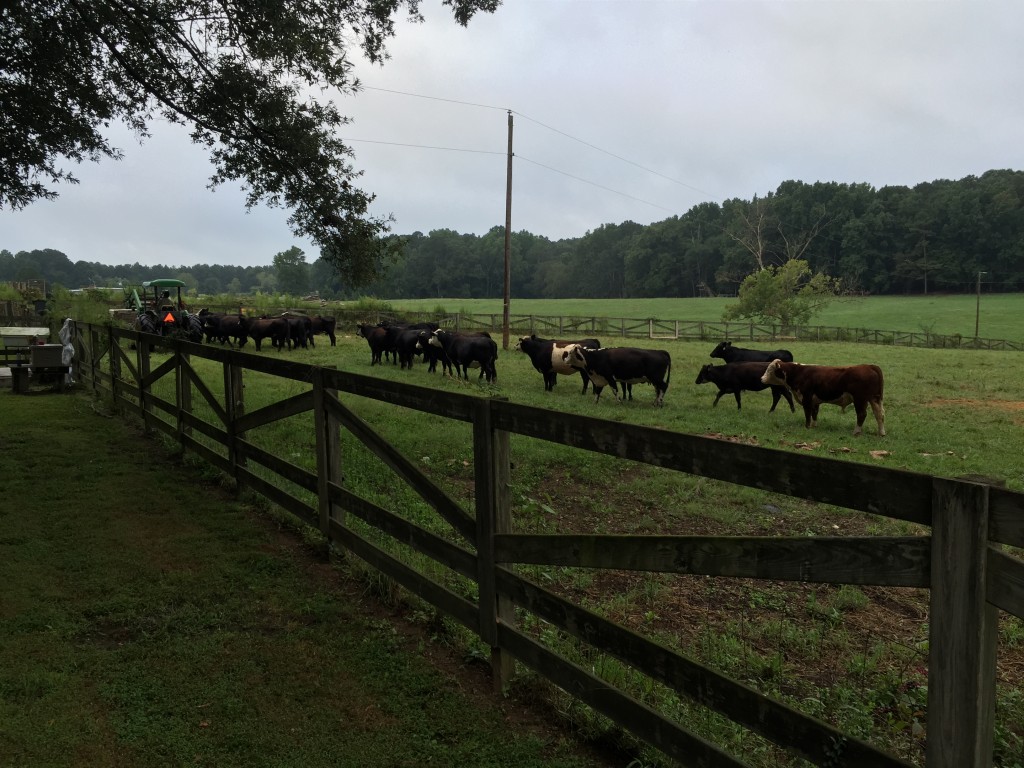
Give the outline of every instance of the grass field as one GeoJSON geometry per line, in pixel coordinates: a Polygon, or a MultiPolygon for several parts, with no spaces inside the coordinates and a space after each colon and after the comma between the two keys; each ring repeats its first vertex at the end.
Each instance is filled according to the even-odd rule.
{"type": "Polygon", "coordinates": [[[0,389],[0,765],[9,768],[163,768],[168,766],[384,768],[457,765],[484,768],[609,768],[613,764],[591,755],[518,703],[493,699],[481,664],[453,676],[431,662],[451,667],[449,643],[440,630],[410,632],[395,612],[366,597],[365,584],[342,578],[277,520],[254,513],[166,452],[165,447],[105,412],[87,396],[41,394],[27,397],[0,389]]]}
{"type": "MultiPolygon", "coordinates": [[[[334,348],[321,336],[314,350],[260,353],[420,385],[508,399],[529,405],[849,461],[871,463],[948,477],[977,473],[1024,491],[1024,466],[1020,460],[1024,405],[1020,384],[1024,353],[900,348],[865,345],[801,344],[792,348],[797,359],[832,364],[877,362],[886,374],[887,437],[878,438],[870,415],[862,437],[853,438],[853,411],[823,405],[817,429],[806,430],[801,412],[791,413],[784,404],[769,414],[770,393],[745,393],[741,411],[729,395],[713,409],[714,386],[693,383],[713,344],[689,342],[629,342],[669,350],[674,363],[665,408],[654,408],[651,387],[635,386],[633,402],[617,403],[608,391],[596,405],[591,395],[580,396],[578,377],[562,377],[550,394],[525,356],[508,349],[499,353],[497,386],[428,374],[424,367],[370,366],[369,348],[351,329],[343,329],[334,348]]],[[[920,590],[842,587],[561,569],[527,570],[537,581],[695,659],[913,761],[923,760],[928,628],[927,593],[920,590]]],[[[912,525],[652,468],[516,436],[512,440],[512,494],[514,529],[533,532],[795,536],[810,535],[910,535],[927,533],[912,525]]],[[[473,463],[470,427],[376,401],[343,395],[344,402],[472,511],[473,463]]],[[[802,765],[760,740],[623,668],[617,661],[565,640],[538,621],[523,617],[524,627],[609,681],[629,686],[649,704],[673,715],[758,768],[802,765]]],[[[1000,625],[995,766],[1005,768],[1024,766],[1024,621],[1004,616],[1000,625]]],[[[369,451],[343,432],[344,483],[362,496],[443,535],[447,531],[430,508],[398,482],[369,451]]],[[[291,462],[312,468],[315,440],[311,417],[302,415],[250,432],[249,439],[291,462]]],[[[306,384],[247,373],[246,406],[249,411],[306,390],[306,384]]],[[[603,721],[555,690],[542,690],[550,706],[585,735],[616,739],[603,721]]],[[[395,544],[380,543],[455,592],[473,598],[475,586],[395,544]]],[[[467,659],[486,658],[488,650],[447,623],[446,631],[467,659]]],[[[687,314],[647,311],[630,301],[621,316],[701,319],[687,314]]],[[[885,301],[895,329],[914,330],[905,307],[885,301]]],[[[218,367],[193,359],[209,388],[217,392],[222,381],[218,367]]],[[[615,315],[604,302],[567,307],[562,313],[615,315]]],[[[1020,312],[1020,296],[1004,306],[1010,317],[991,320],[1010,330],[1020,312]]],[[[368,571],[361,575],[375,593],[394,595],[394,588],[368,571]]],[[[885,312],[869,298],[876,311],[854,325],[885,328],[885,312]]],[[[437,619],[413,601],[414,620],[433,626],[437,619]]],[[[659,756],[641,750],[636,766],[660,766],[659,756]]],[[[423,303],[422,309],[467,309],[453,301],[423,303]]],[[[527,674],[513,686],[518,690],[543,689],[527,674]]],[[[537,314],[558,314],[550,304],[533,310],[537,314]]],[[[500,304],[471,311],[501,311],[500,304]]]]}
{"type": "MultiPolygon", "coordinates": [[[[954,335],[973,338],[977,318],[979,338],[1024,341],[1024,294],[983,294],[979,303],[975,295],[887,296],[839,299],[810,321],[812,325],[954,335]]],[[[737,300],[724,298],[695,298],[691,299],[569,299],[549,300],[517,299],[510,301],[510,312],[517,315],[586,316],[712,321],[719,321],[725,308],[737,300]]],[[[442,307],[448,312],[485,313],[502,314],[504,305],[500,299],[460,299],[443,298],[414,300],[396,299],[388,301],[392,306],[427,311],[442,307]]]]}
{"type": "MultiPolygon", "coordinates": [[[[784,405],[769,414],[770,392],[745,393],[741,411],[730,396],[713,408],[714,386],[693,384],[713,345],[693,342],[634,342],[669,350],[674,364],[665,408],[654,408],[651,387],[635,386],[633,402],[617,403],[608,391],[598,403],[580,394],[578,377],[562,377],[550,394],[525,356],[511,350],[499,352],[497,385],[427,374],[425,367],[372,366],[365,340],[344,332],[333,349],[321,340],[315,350],[263,354],[333,366],[386,379],[486,396],[500,396],[528,405],[775,448],[950,477],[977,473],[1024,491],[1024,466],[1019,459],[1024,412],[1020,383],[1023,353],[896,348],[866,345],[802,344],[792,349],[797,358],[827,364],[878,363],[886,373],[887,437],[879,438],[870,415],[862,437],[853,438],[854,413],[823,405],[817,429],[805,429],[802,412],[791,413],[784,405]]],[[[537,580],[759,689],[774,694],[914,761],[922,758],[927,638],[927,593],[916,590],[816,586],[550,569],[533,573],[537,580]]],[[[901,535],[925,533],[914,526],[628,463],[513,435],[513,517],[516,530],[547,533],[781,535],[901,535]]],[[[371,400],[347,396],[346,403],[450,493],[472,509],[472,446],[469,426],[371,400]]],[[[1024,760],[1022,670],[1024,666],[1024,622],[1006,616],[1001,629],[997,766],[1014,766],[1024,760]]],[[[445,529],[422,501],[400,485],[364,447],[343,435],[346,483],[368,499],[442,533],[445,529]]],[[[767,768],[794,764],[772,747],[656,688],[640,688],[651,701],[697,726],[708,739],[734,747],[751,765],[767,768]]],[[[313,433],[310,422],[298,417],[251,434],[251,440],[312,469],[313,433]]],[[[299,393],[306,385],[258,376],[246,386],[247,407],[253,408],[299,393]]],[[[614,680],[631,678],[619,664],[571,646],[561,649],[614,680]]],[[[456,592],[471,597],[474,589],[430,562],[413,558],[415,565],[456,592]]],[[[561,705],[583,728],[600,730],[600,724],[566,701],[561,705]]]]}

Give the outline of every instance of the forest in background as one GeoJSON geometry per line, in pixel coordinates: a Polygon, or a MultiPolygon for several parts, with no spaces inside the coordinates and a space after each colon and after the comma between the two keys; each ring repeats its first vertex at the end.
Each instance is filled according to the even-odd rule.
{"type": "MultiPolygon", "coordinates": [[[[515,298],[630,298],[734,295],[746,274],[794,259],[806,260],[813,271],[839,278],[844,293],[877,295],[1024,291],[1024,171],[992,170],[978,176],[875,189],[867,184],[787,181],[765,197],[701,203],[683,214],[644,226],[630,221],[603,225],[577,238],[554,241],[522,230],[511,236],[511,296],[515,298]]],[[[66,254],[52,249],[0,253],[0,282],[38,279],[67,288],[134,284],[161,276],[183,279],[192,293],[319,295],[329,299],[466,297],[487,298],[503,296],[504,227],[496,226],[483,235],[461,234],[448,228],[395,236],[405,243],[397,262],[382,266],[382,277],[363,286],[343,285],[327,262],[318,258],[311,263],[299,248],[268,256],[267,266],[104,264],[74,260],[66,254]]]]}

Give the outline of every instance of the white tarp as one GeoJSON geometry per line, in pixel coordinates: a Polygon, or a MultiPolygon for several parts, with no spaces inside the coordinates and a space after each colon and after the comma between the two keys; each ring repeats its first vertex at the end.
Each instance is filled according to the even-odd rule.
{"type": "MultiPolygon", "coordinates": [[[[62,351],[62,365],[66,366],[70,366],[74,358],[74,347],[73,343],[74,333],[74,325],[71,318],[66,318],[58,334],[60,341],[63,346],[62,351]]],[[[74,381],[70,367],[65,376],[65,384],[73,384],[74,381]]]]}

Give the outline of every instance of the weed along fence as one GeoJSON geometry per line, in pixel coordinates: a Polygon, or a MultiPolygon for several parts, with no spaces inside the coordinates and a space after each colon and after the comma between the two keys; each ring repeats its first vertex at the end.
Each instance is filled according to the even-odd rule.
{"type": "Polygon", "coordinates": [[[478,397],[140,334],[112,327],[78,324],[76,365],[81,382],[220,470],[324,533],[336,550],[354,555],[470,630],[490,648],[495,686],[506,684],[517,660],[662,752],[687,766],[741,766],[745,763],[693,733],[682,723],[576,664],[528,630],[527,616],[542,620],[554,628],[814,765],[876,767],[911,765],[552,592],[520,572],[538,566],[623,570],[820,583],[926,588],[930,590],[926,768],[980,768],[992,762],[998,610],[1024,617],[1024,563],[1002,547],[1024,547],[1024,495],[996,487],[757,447],[518,405],[503,399],[478,397]],[[539,535],[513,533],[509,485],[512,434],[704,477],[928,526],[931,535],[895,537],[790,537],[539,535]],[[365,398],[468,426],[473,452],[473,510],[465,509],[351,408],[365,398]],[[345,484],[346,457],[340,451],[343,430],[368,449],[445,522],[447,534],[439,534],[352,492],[345,484]],[[277,421],[301,414],[310,420],[315,470],[287,461],[288,452],[258,447],[257,435],[277,421]],[[260,376],[292,383],[297,393],[274,402],[253,405],[260,376]],[[388,551],[382,540],[400,543],[437,567],[418,571],[388,551]],[[442,569],[474,584],[474,590],[454,590],[435,575],[442,569]]]}

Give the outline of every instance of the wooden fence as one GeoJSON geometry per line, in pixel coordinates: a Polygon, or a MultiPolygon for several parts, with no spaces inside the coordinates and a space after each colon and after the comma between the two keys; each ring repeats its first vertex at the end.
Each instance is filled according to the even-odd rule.
{"type": "MultiPolygon", "coordinates": [[[[738,342],[782,344],[789,341],[845,342],[914,347],[1023,351],[1024,342],[909,331],[819,326],[789,326],[744,322],[615,318],[602,316],[565,316],[509,315],[509,333],[512,338],[533,334],[546,338],[596,336],[611,346],[618,339],[634,338],[716,342],[727,340],[738,342]]],[[[441,319],[431,312],[361,312],[344,309],[331,309],[331,313],[343,328],[346,323],[354,329],[356,323],[437,321],[446,327],[467,331],[499,331],[503,329],[503,314],[480,314],[458,313],[441,319]]]]}
{"type": "Polygon", "coordinates": [[[516,573],[517,563],[840,584],[930,588],[926,768],[981,768],[992,763],[998,609],[1024,618],[1024,563],[1000,546],[1024,547],[1024,494],[986,485],[763,448],[518,405],[501,399],[465,395],[100,326],[78,324],[76,366],[79,380],[219,469],[324,533],[335,547],[355,555],[475,633],[489,645],[496,687],[506,683],[515,658],[662,752],[687,766],[734,767],[744,763],[562,656],[516,625],[516,610],[533,615],[815,765],[881,768],[911,765],[561,597],[516,573]],[[930,536],[796,538],[513,534],[510,516],[510,437],[512,433],[686,473],[930,526],[930,536]],[[466,510],[345,404],[351,394],[472,424],[475,489],[474,510],[466,510]],[[447,539],[355,494],[344,486],[339,445],[341,429],[348,430],[424,500],[455,533],[447,539]],[[256,445],[248,436],[266,424],[303,412],[313,412],[317,471],[306,470],[256,445]],[[354,530],[353,517],[477,584],[478,600],[470,600],[418,572],[354,530]],[[247,413],[242,381],[254,372],[303,383],[302,393],[247,413]],[[216,386],[209,386],[191,362],[200,357],[221,366],[216,386]],[[158,396],[153,385],[166,376],[173,380],[173,400],[158,396]],[[312,504],[282,489],[281,479],[309,492],[312,504]],[[153,367],[152,348],[170,350],[171,357],[153,367]],[[196,397],[205,402],[213,421],[196,416],[196,397]]]}

